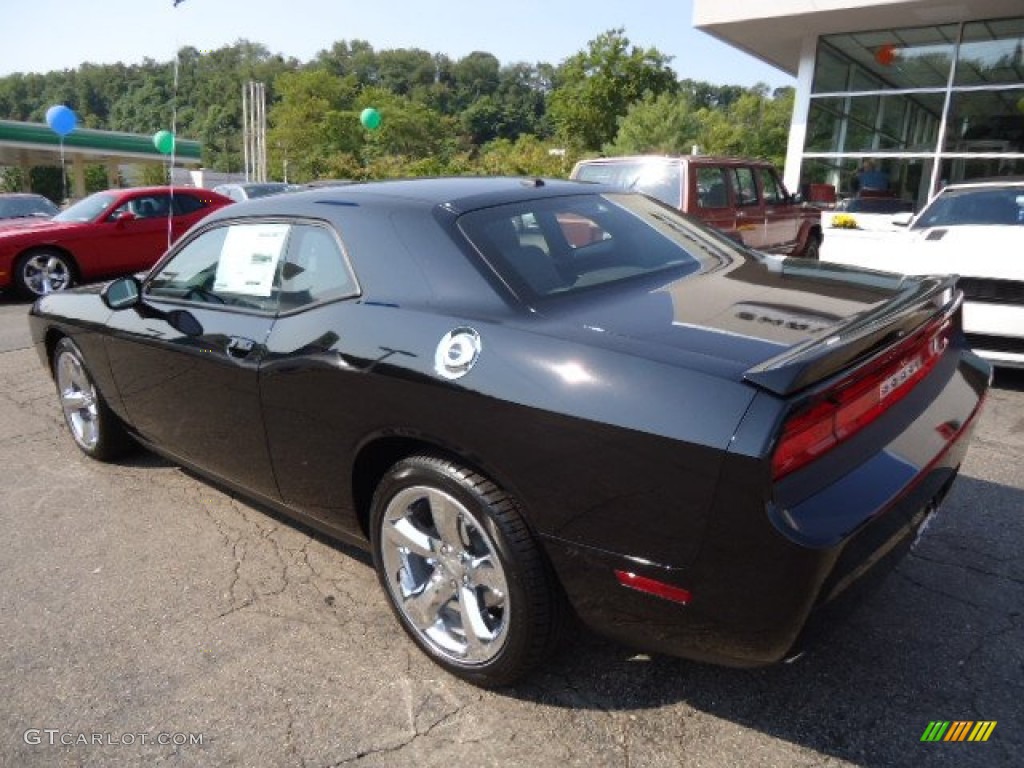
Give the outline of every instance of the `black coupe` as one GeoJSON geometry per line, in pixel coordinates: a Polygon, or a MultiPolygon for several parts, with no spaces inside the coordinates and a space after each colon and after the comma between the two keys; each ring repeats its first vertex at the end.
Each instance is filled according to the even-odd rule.
{"type": "Polygon", "coordinates": [[[536,665],[553,647],[572,611],[590,627],[644,649],[733,665],[759,665],[788,657],[816,610],[903,552],[949,491],[990,381],[990,368],[964,345],[960,294],[947,277],[911,278],[759,254],[642,195],[565,181],[462,178],[400,181],[318,189],[243,203],[218,210],[196,226],[146,275],[41,298],[29,318],[41,359],[53,375],[70,433],[85,454],[108,461],[135,441],[271,508],[371,550],[380,582],[405,632],[443,668],[481,685],[506,684],[536,665]]]}

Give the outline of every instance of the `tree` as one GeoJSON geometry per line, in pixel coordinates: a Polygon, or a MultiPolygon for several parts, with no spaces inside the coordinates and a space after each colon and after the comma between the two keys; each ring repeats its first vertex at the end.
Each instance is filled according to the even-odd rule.
{"type": "Polygon", "coordinates": [[[429,158],[444,158],[452,154],[457,148],[455,121],[441,115],[423,104],[379,88],[364,90],[357,99],[356,108],[347,118],[352,126],[358,126],[358,112],[365,107],[374,107],[382,114],[382,123],[380,129],[370,132],[362,131],[361,136],[364,142],[363,153],[369,163],[385,156],[402,157],[417,161],[429,158]]]}
{"type": "Polygon", "coordinates": [[[500,81],[500,61],[490,53],[474,51],[456,62],[452,67],[451,72],[454,82],[454,91],[455,95],[454,106],[457,111],[464,110],[483,97],[492,95],[497,91],[500,81]]]}
{"type": "Polygon", "coordinates": [[[619,127],[614,141],[604,146],[604,153],[608,155],[621,155],[655,153],[660,154],[688,154],[695,143],[700,145],[701,127],[700,117],[687,96],[665,93],[655,96],[649,93],[641,100],[631,105],[626,115],[619,120],[619,127]]]}
{"type": "Polygon", "coordinates": [[[329,50],[321,50],[311,64],[311,68],[325,69],[332,74],[339,77],[354,76],[357,82],[374,85],[379,79],[379,68],[376,53],[369,42],[361,40],[346,41],[342,40],[334,43],[329,50]]]}
{"type": "Polygon", "coordinates": [[[763,158],[778,166],[784,164],[794,95],[792,89],[778,89],[774,98],[769,96],[767,86],[760,84],[745,91],[727,110],[700,109],[698,115],[702,126],[699,143],[704,151],[711,153],[763,158]]]}
{"type": "Polygon", "coordinates": [[[649,93],[655,96],[677,91],[676,75],[668,66],[671,59],[654,48],[642,49],[632,45],[621,28],[605,32],[589,43],[587,51],[577,53],[565,61],[557,72],[556,86],[549,99],[548,111],[560,135],[567,141],[588,150],[596,150],[613,139],[617,131],[617,120],[626,114],[629,106],[649,93]]]}
{"type": "MultiPolygon", "coordinates": [[[[300,181],[321,177],[370,178],[424,174],[483,172],[537,175],[564,175],[580,152],[688,152],[694,142],[707,151],[764,156],[780,162],[785,150],[793,91],[716,85],[692,80],[677,82],[666,55],[632,45],[619,28],[602,34],[558,67],[547,63],[502,65],[494,55],[478,50],[458,59],[413,48],[376,51],[366,40],[338,41],[307,63],[272,53],[264,45],[242,39],[210,52],[182,46],[175,61],[144,60],[141,64],[82,64],[79,69],[0,76],[0,118],[43,122],[47,107],[62,102],[75,110],[83,127],[147,134],[174,127],[179,136],[201,140],[205,167],[235,172],[242,167],[242,84],[252,79],[266,85],[269,124],[268,149],[271,176],[281,177],[287,161],[289,178],[300,181]],[[378,131],[367,131],[359,123],[359,111],[369,105],[381,111],[385,121],[378,131]],[[555,146],[566,154],[548,154],[555,146]]],[[[59,198],[62,187],[58,173],[34,172],[33,179],[59,198]]],[[[2,183],[21,185],[20,176],[5,172],[2,183]]],[[[89,186],[104,182],[98,171],[89,186]]]]}
{"type": "Polygon", "coordinates": [[[701,81],[696,81],[688,78],[680,81],[680,91],[688,96],[694,109],[726,109],[741,96],[747,90],[741,86],[731,85],[717,85],[701,81]]]}
{"type": "Polygon", "coordinates": [[[268,147],[271,151],[271,160],[276,167],[288,160],[290,178],[303,181],[318,178],[326,174],[327,168],[326,158],[333,154],[341,152],[357,153],[359,149],[359,139],[354,127],[350,128],[341,116],[347,112],[351,116],[358,85],[352,75],[340,79],[323,68],[281,74],[275,81],[279,99],[269,110],[268,147]]]}
{"type": "Polygon", "coordinates": [[[507,139],[498,139],[483,147],[479,162],[479,170],[486,174],[543,177],[566,177],[573,159],[566,156],[561,148],[555,148],[534,136],[521,136],[514,142],[507,139]]]}
{"type": "Polygon", "coordinates": [[[419,49],[394,49],[382,51],[377,54],[379,77],[378,85],[399,95],[410,95],[416,88],[427,88],[435,82],[437,72],[435,60],[429,52],[419,49]]]}

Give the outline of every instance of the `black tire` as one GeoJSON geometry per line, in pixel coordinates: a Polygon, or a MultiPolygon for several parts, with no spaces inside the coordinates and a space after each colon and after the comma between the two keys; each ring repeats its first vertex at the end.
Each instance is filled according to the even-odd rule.
{"type": "Polygon", "coordinates": [[[83,453],[96,460],[109,461],[122,455],[134,445],[119,418],[112,412],[96,385],[80,350],[70,338],[64,337],[55,347],[52,359],[54,379],[65,422],[76,444],[83,453]]]}
{"type": "Polygon", "coordinates": [[[383,477],[374,494],[370,518],[373,556],[378,578],[403,629],[429,657],[452,674],[482,687],[508,685],[539,665],[556,648],[566,623],[566,601],[549,565],[522,518],[517,503],[490,480],[451,461],[429,456],[415,456],[398,462],[383,477]]]}
{"type": "Polygon", "coordinates": [[[14,277],[15,286],[18,293],[24,298],[33,300],[48,293],[66,290],[74,285],[76,276],[74,261],[66,254],[56,249],[38,249],[22,255],[17,261],[14,277]]]}
{"type": "Polygon", "coordinates": [[[820,261],[820,251],[821,237],[813,235],[808,236],[808,240],[800,256],[802,258],[815,261],[820,261]]]}

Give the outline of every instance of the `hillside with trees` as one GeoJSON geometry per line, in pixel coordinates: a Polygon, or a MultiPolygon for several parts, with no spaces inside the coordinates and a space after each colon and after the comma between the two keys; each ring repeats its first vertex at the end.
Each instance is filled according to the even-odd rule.
{"type": "MultiPolygon", "coordinates": [[[[178,135],[202,141],[204,166],[218,171],[240,172],[243,166],[241,89],[249,79],[264,82],[267,94],[269,170],[271,177],[301,182],[323,177],[359,179],[469,173],[564,176],[582,156],[647,152],[688,153],[695,144],[702,152],[758,156],[780,163],[784,155],[793,90],[723,86],[678,78],[666,54],[634,45],[620,28],[602,34],[559,64],[502,63],[488,52],[475,52],[458,59],[414,48],[377,50],[365,40],[339,41],[307,62],[272,53],[263,45],[245,40],[207,53],[188,46],[178,52],[178,88],[174,87],[175,62],[146,59],[141,64],[81,65],[78,69],[37,74],[15,74],[0,78],[0,119],[43,122],[48,106],[63,103],[75,110],[85,127],[147,134],[176,124],[178,135]],[[369,106],[384,116],[379,130],[362,128],[358,115],[369,106]]],[[[90,175],[102,186],[103,173],[90,175]]]]}

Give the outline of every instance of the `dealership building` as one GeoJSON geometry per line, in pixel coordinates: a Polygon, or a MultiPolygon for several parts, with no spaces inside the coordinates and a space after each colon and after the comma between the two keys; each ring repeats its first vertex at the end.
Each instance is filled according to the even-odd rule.
{"type": "Polygon", "coordinates": [[[820,199],[856,194],[858,173],[867,161],[883,174],[892,193],[920,204],[946,183],[991,176],[1024,175],[1024,2],[1018,0],[812,0],[731,0],[694,0],[694,26],[797,77],[797,88],[784,175],[789,189],[801,189],[820,199]]]}

